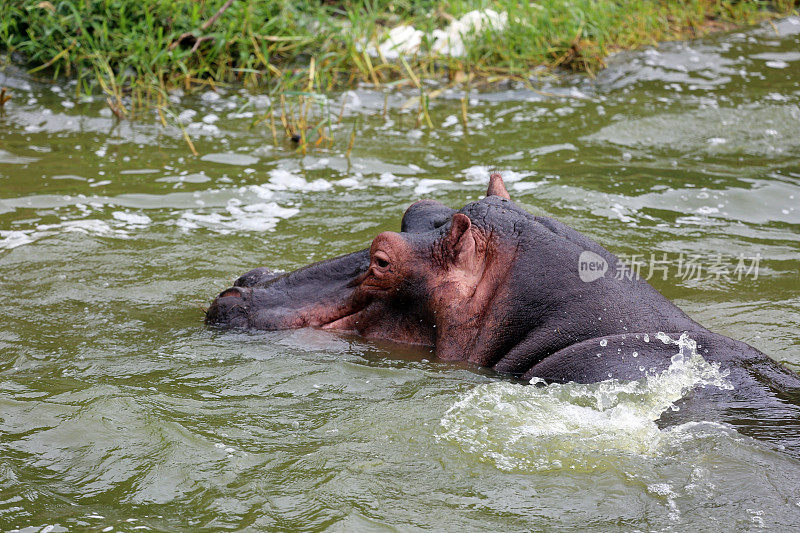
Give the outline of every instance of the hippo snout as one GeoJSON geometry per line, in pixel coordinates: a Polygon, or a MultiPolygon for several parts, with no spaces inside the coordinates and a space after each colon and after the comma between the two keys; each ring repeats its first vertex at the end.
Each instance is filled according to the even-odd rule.
{"type": "Polygon", "coordinates": [[[244,328],[248,327],[250,322],[249,317],[250,311],[251,289],[240,287],[232,287],[221,292],[213,302],[206,312],[205,323],[208,325],[229,328],[244,328]]]}

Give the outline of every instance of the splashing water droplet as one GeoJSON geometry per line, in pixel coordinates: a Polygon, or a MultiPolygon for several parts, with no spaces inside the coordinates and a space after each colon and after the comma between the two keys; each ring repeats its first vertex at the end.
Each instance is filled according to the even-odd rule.
{"type": "MultiPolygon", "coordinates": [[[[504,382],[479,385],[463,395],[443,416],[437,440],[453,443],[462,450],[507,471],[544,471],[558,469],[601,468],[625,454],[652,456],[671,443],[672,430],[659,428],[655,421],[696,385],[711,385],[726,389],[733,388],[727,380],[728,370],[721,371],[718,364],[709,364],[696,351],[696,343],[685,334],[675,341],[666,335],[658,338],[679,348],[667,369],[659,373],[654,370],[635,381],[607,380],[594,384],[565,383],[545,384],[538,378],[533,381],[540,386],[533,387],[504,382]]],[[[646,366],[638,366],[643,373],[646,366]]]]}

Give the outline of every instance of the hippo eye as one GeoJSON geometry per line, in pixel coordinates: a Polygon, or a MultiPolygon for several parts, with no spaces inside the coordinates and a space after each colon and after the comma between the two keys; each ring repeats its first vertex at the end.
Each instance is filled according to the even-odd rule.
{"type": "Polygon", "coordinates": [[[386,269],[390,265],[390,261],[388,256],[385,252],[381,251],[377,251],[373,256],[373,260],[375,265],[380,269],[386,269]]]}

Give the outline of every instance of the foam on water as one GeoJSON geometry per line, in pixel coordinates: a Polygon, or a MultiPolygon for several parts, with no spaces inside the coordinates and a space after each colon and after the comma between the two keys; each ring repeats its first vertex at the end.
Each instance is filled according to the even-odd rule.
{"type": "Polygon", "coordinates": [[[5,164],[27,164],[35,162],[39,160],[39,158],[31,157],[25,157],[14,154],[5,150],[0,149],[0,163],[5,164]]]}
{"type": "Polygon", "coordinates": [[[33,242],[33,240],[26,232],[15,230],[10,231],[0,230],[0,249],[12,249],[19,246],[33,242]]]}
{"type": "Polygon", "coordinates": [[[112,213],[114,219],[133,225],[138,226],[150,224],[152,221],[152,219],[146,215],[126,212],[120,211],[116,211],[112,213]]]}
{"type": "Polygon", "coordinates": [[[696,343],[685,333],[676,341],[661,332],[656,338],[666,344],[674,344],[678,351],[672,358],[670,367],[661,373],[648,374],[641,380],[627,382],[613,379],[591,384],[546,384],[537,378],[531,381],[532,387],[502,381],[479,385],[467,393],[448,410],[441,421],[442,429],[437,438],[457,445],[463,450],[495,465],[502,470],[541,471],[565,469],[591,469],[605,466],[615,458],[633,455],[655,456],[682,431],[682,425],[661,430],[655,422],[667,409],[677,409],[674,403],[696,386],[713,386],[729,389],[733,387],[726,379],[728,371],[706,361],[696,352],[696,343]]]}
{"type": "Polygon", "coordinates": [[[276,190],[309,191],[320,191],[329,189],[333,186],[329,182],[321,178],[310,182],[303,178],[284,169],[274,169],[269,172],[270,177],[269,186],[276,190]]]}
{"type": "MultiPolygon", "coordinates": [[[[102,237],[110,237],[122,239],[126,239],[130,237],[129,233],[123,228],[112,228],[105,220],[91,219],[70,220],[54,224],[37,224],[35,229],[4,231],[0,231],[0,250],[8,250],[23,245],[30,244],[42,238],[59,234],[74,233],[102,237]]],[[[133,217],[138,215],[124,214],[133,217]]],[[[124,221],[132,224],[131,220],[124,221]]],[[[135,224],[141,226],[142,222],[135,224]]]]}
{"type": "Polygon", "coordinates": [[[243,205],[239,199],[230,199],[226,207],[228,214],[216,212],[206,214],[189,211],[183,213],[176,223],[180,227],[185,230],[197,229],[202,226],[217,232],[225,234],[235,231],[248,231],[261,232],[274,230],[279,220],[291,217],[299,213],[299,209],[295,207],[283,207],[274,202],[262,202],[243,205]]]}

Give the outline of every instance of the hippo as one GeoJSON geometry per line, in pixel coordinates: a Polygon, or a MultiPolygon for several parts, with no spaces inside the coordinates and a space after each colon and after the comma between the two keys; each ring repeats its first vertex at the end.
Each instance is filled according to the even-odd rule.
{"type": "Polygon", "coordinates": [[[609,379],[634,380],[669,369],[678,348],[666,339],[690,338],[703,358],[724,372],[729,387],[707,386],[695,387],[658,421],[665,425],[697,420],[726,422],[743,433],[766,440],[800,455],[800,377],[755,348],[702,327],[639,276],[613,274],[625,266],[601,245],[553,218],[530,214],[512,201],[499,173],[491,174],[486,197],[455,210],[433,200],[421,200],[411,205],[403,215],[400,232],[382,232],[374,238],[369,248],[277,275],[264,266],[250,271],[218,295],[206,312],[205,323],[213,327],[276,330],[308,327],[354,333],[364,337],[428,347],[439,360],[467,362],[494,370],[499,377],[544,383],[593,383],[609,379]]]}

